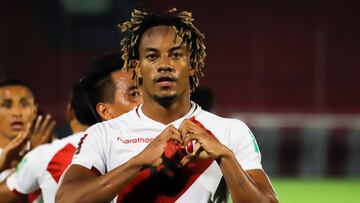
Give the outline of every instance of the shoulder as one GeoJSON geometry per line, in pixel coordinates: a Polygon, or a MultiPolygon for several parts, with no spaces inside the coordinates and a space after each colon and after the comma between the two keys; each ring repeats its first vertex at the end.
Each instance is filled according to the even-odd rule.
{"type": "Polygon", "coordinates": [[[26,173],[29,175],[37,174],[41,171],[44,171],[47,165],[51,158],[53,153],[49,153],[50,150],[51,152],[51,144],[44,144],[37,147],[30,151],[22,158],[20,162],[16,167],[16,173],[26,173]],[[31,174],[28,173],[33,173],[31,174]]]}
{"type": "Polygon", "coordinates": [[[104,133],[108,131],[117,131],[122,129],[125,128],[136,125],[137,115],[136,111],[137,107],[129,112],[122,115],[116,118],[110,120],[97,123],[90,127],[86,130],[86,133],[104,133]]]}
{"type": "Polygon", "coordinates": [[[238,119],[232,118],[228,118],[217,115],[204,110],[202,110],[194,117],[198,120],[203,123],[205,123],[210,126],[218,126],[222,128],[231,128],[235,127],[246,131],[249,129],[247,125],[242,121],[238,119]]]}

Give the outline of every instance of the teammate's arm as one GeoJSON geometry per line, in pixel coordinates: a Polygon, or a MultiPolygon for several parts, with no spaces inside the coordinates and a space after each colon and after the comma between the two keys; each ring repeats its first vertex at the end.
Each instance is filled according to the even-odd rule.
{"type": "Polygon", "coordinates": [[[16,171],[9,175],[6,180],[0,183],[0,202],[18,202],[25,198],[27,194],[29,194],[39,189],[39,185],[37,183],[40,173],[45,165],[44,163],[44,159],[39,159],[46,151],[46,146],[41,146],[37,148],[28,152],[17,166],[16,171]]]}
{"type": "Polygon", "coordinates": [[[189,120],[185,120],[179,127],[180,132],[184,140],[184,145],[193,140],[197,140],[197,147],[195,147],[195,152],[189,154],[182,159],[182,164],[184,165],[196,156],[203,159],[212,159],[217,161],[223,174],[231,195],[233,202],[245,202],[249,203],[256,202],[278,202],[275,193],[267,176],[262,169],[257,169],[245,171],[243,169],[238,162],[233,152],[209,134],[205,130],[189,120]]]}
{"type": "Polygon", "coordinates": [[[11,165],[15,162],[16,164],[20,161],[21,157],[21,153],[23,152],[25,147],[28,140],[28,134],[30,126],[29,124],[26,128],[26,131],[19,133],[16,138],[11,141],[4,149],[2,153],[0,155],[0,172],[2,171],[14,167],[11,165]]]}
{"type": "Polygon", "coordinates": [[[60,203],[81,202],[109,202],[116,197],[123,187],[127,185],[143,168],[150,166],[159,166],[162,162],[162,158],[166,145],[169,140],[175,140],[182,144],[180,133],[176,130],[174,126],[170,125],[139,154],[120,166],[101,176],[97,176],[94,172],[87,168],[76,164],[71,165],[64,174],[60,182],[60,186],[56,195],[56,202],[60,203]]]}
{"type": "Polygon", "coordinates": [[[24,197],[25,196],[15,194],[14,192],[9,189],[6,183],[6,181],[4,181],[0,183],[0,203],[6,203],[17,202],[21,201],[24,197]]]}

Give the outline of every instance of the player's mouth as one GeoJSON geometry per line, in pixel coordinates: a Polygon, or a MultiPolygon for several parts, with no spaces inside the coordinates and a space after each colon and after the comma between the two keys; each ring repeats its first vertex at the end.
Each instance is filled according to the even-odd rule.
{"type": "Polygon", "coordinates": [[[155,79],[156,84],[157,84],[162,87],[170,87],[175,85],[176,80],[173,76],[167,75],[165,76],[160,76],[155,79]]]}
{"type": "Polygon", "coordinates": [[[22,131],[24,128],[24,123],[20,121],[14,121],[16,122],[12,122],[11,125],[11,129],[15,131],[22,131]]]}

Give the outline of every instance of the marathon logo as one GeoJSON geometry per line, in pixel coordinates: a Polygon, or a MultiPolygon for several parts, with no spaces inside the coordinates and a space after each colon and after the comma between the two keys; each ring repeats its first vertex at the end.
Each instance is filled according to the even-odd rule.
{"type": "Polygon", "coordinates": [[[141,138],[128,139],[124,140],[120,137],[117,137],[117,141],[120,141],[125,144],[130,144],[145,143],[149,143],[153,141],[155,139],[153,138],[143,138],[139,137],[141,138]]]}
{"type": "Polygon", "coordinates": [[[80,153],[81,147],[85,139],[88,135],[89,134],[84,134],[84,136],[80,138],[80,140],[77,147],[75,154],[76,155],[80,153]]]}

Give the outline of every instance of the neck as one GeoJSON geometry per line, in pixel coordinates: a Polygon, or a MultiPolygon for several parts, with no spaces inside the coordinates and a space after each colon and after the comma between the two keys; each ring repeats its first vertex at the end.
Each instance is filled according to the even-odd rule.
{"type": "Polygon", "coordinates": [[[144,96],[143,99],[143,106],[142,110],[145,115],[150,118],[156,121],[166,125],[180,118],[188,113],[191,107],[190,100],[190,94],[187,95],[189,96],[175,97],[170,103],[169,101],[161,102],[161,99],[156,99],[152,97],[148,97],[144,96]]]}
{"type": "Polygon", "coordinates": [[[70,125],[71,129],[74,134],[76,133],[85,131],[89,126],[87,125],[85,125],[79,122],[78,120],[74,119],[70,121],[70,125]]]}

